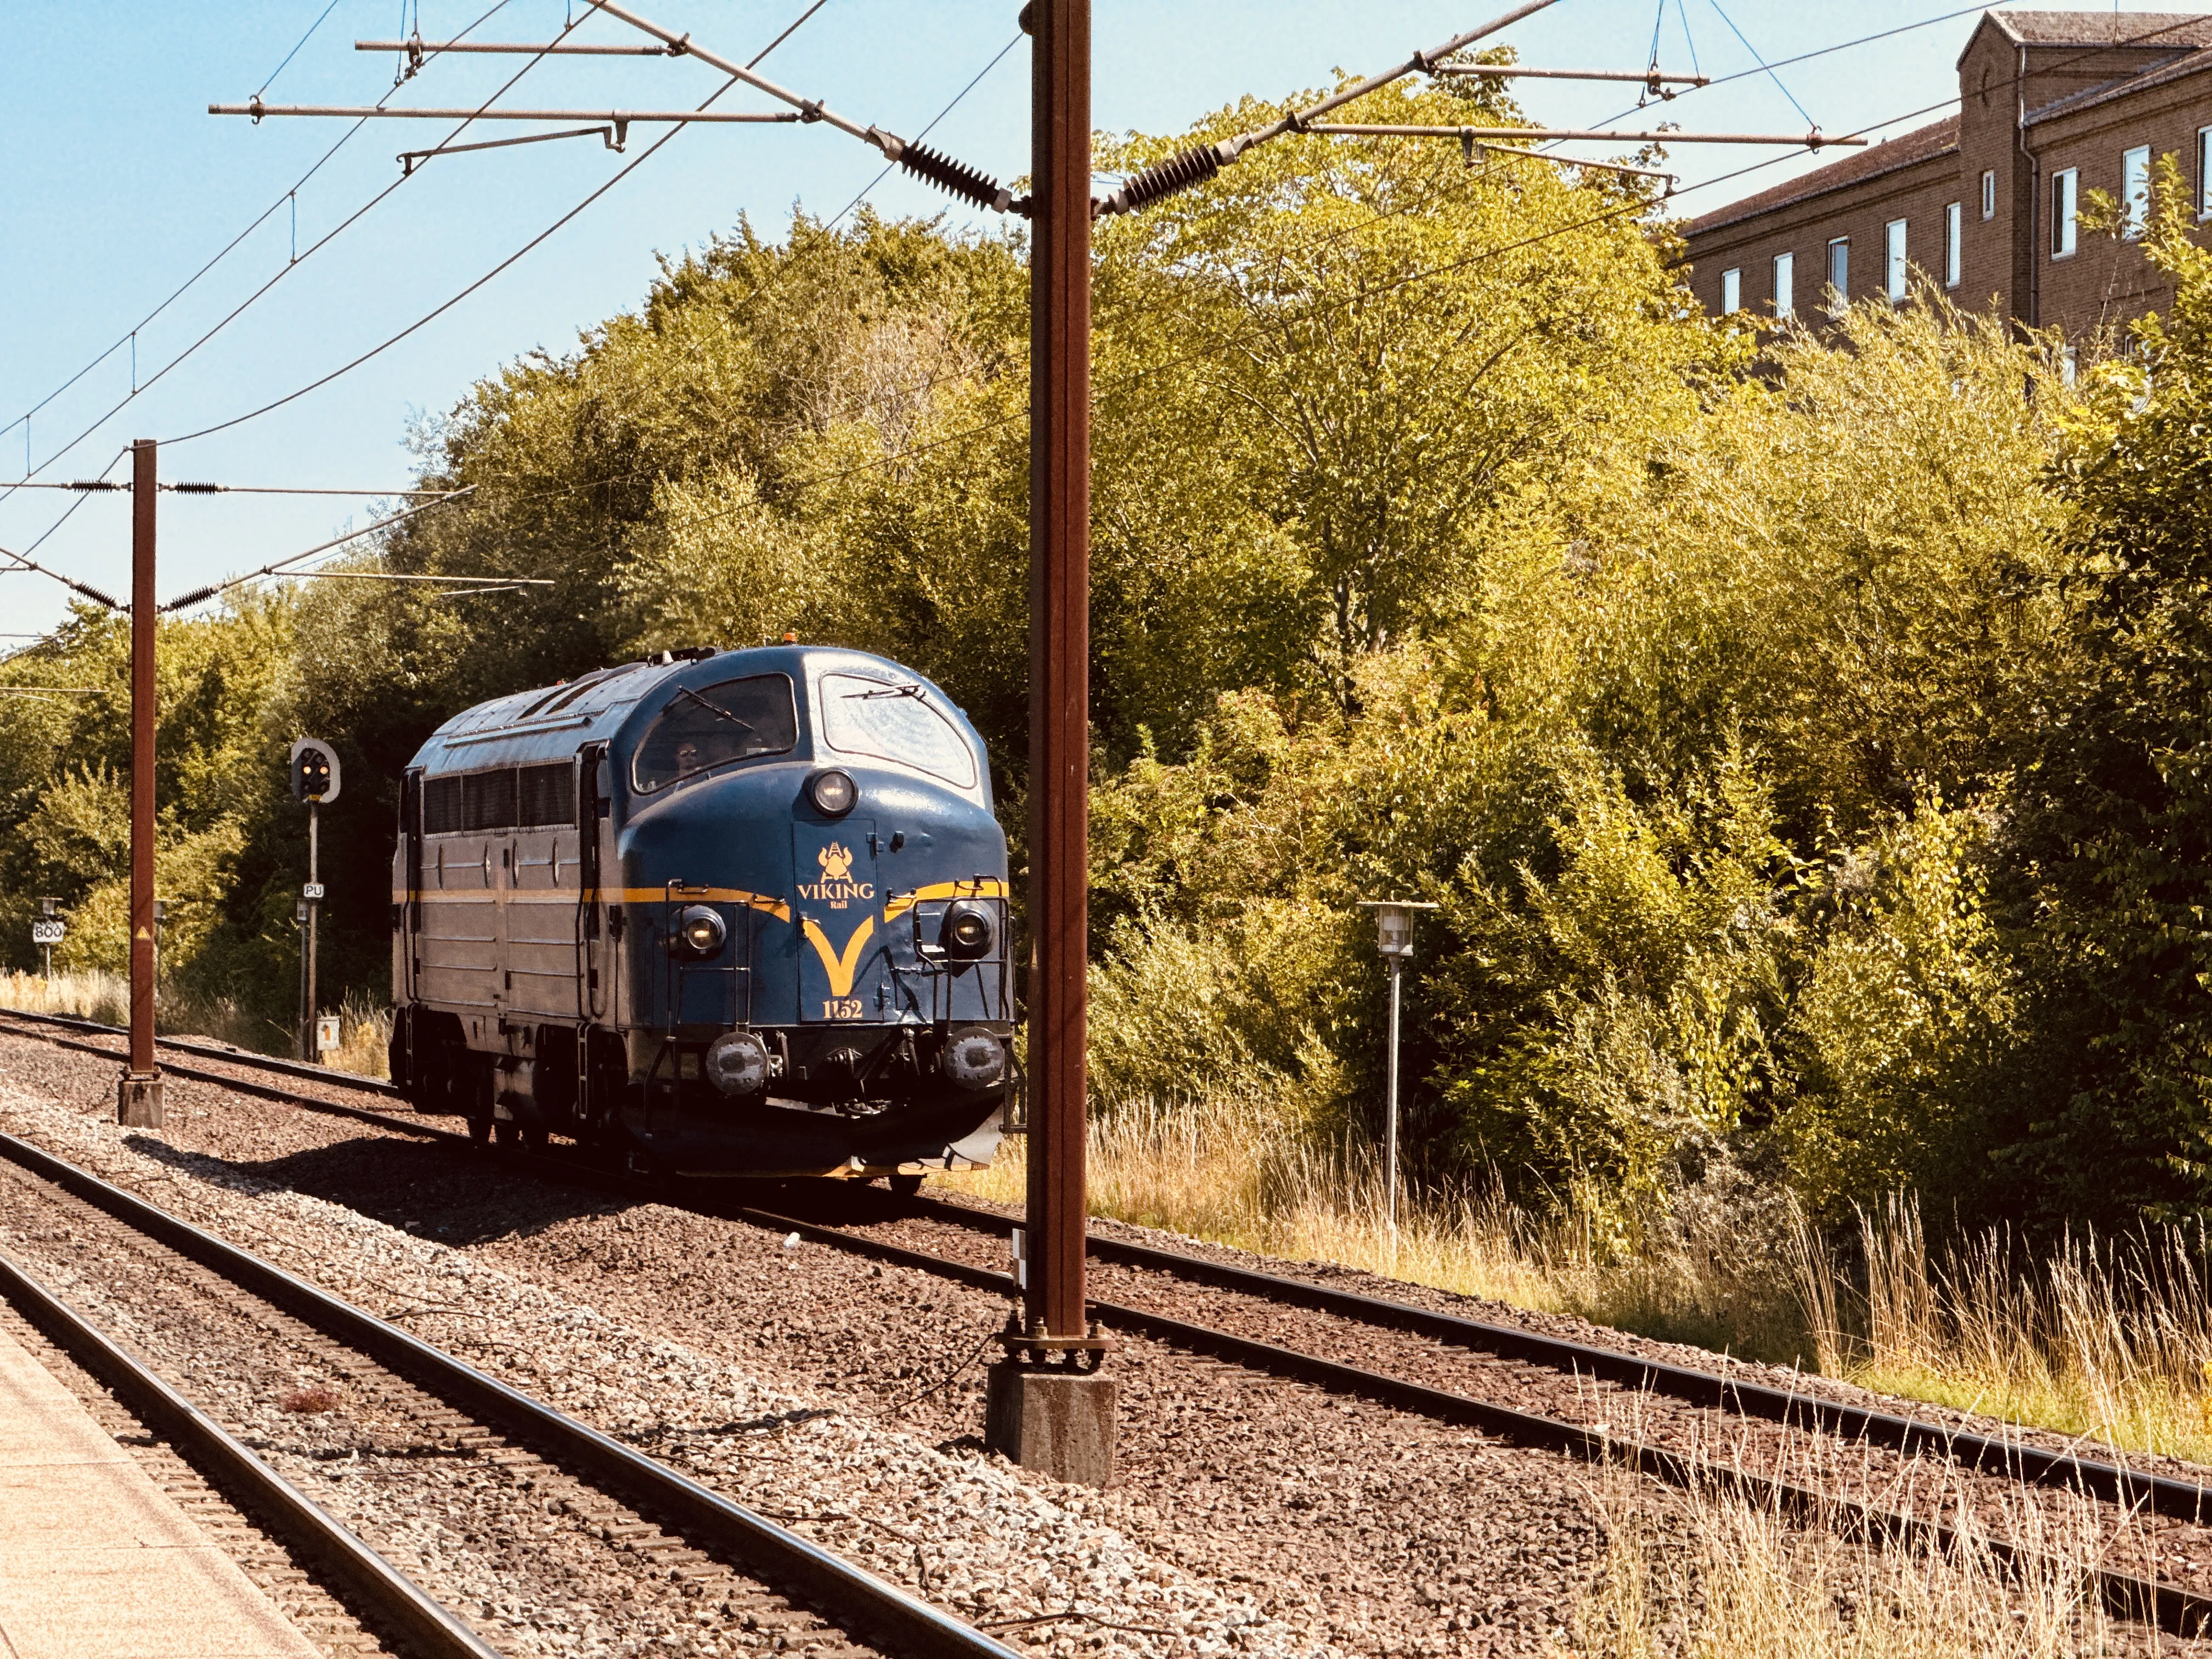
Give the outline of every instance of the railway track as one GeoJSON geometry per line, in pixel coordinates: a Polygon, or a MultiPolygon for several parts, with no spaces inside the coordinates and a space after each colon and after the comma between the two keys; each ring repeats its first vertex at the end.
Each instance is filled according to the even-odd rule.
{"type": "MultiPolygon", "coordinates": [[[[136,1237],[120,1242],[138,1273],[160,1278],[164,1297],[204,1274],[233,1323],[304,1349],[410,1420],[409,1455],[427,1468],[442,1461],[496,1466],[500,1487],[538,1511],[551,1502],[585,1524],[570,1528],[577,1548],[617,1547],[631,1564],[650,1563],[650,1577],[714,1578],[757,1628],[813,1624],[803,1608],[817,1608],[832,1627],[813,1639],[844,1632],[870,1652],[929,1659],[1012,1659],[1012,1650],[813,1543],[404,1331],[27,1142],[0,1134],[0,1158],[34,1180],[12,1183],[73,1200],[136,1237]]],[[[441,1659],[497,1659],[498,1650],[224,1428],[15,1261],[0,1255],[0,1292],[21,1316],[160,1428],[211,1480],[274,1522],[340,1585],[349,1605],[421,1653],[441,1659]]]]}
{"type": "MultiPolygon", "coordinates": [[[[1734,1376],[1660,1362],[1620,1350],[1422,1308],[1094,1234],[1089,1252],[1100,1264],[1218,1294],[1228,1301],[1319,1315],[1337,1324],[1418,1340],[1429,1348],[1507,1360],[1623,1397],[1675,1401],[1711,1416],[1886,1449],[1903,1460],[1926,1460],[1996,1484],[2068,1492],[2191,1529],[2212,1515],[2212,1494],[2197,1482],[1838,1402],[1734,1376]]],[[[1753,1502],[1856,1535],[1950,1540],[1952,1533],[1936,1520],[1630,1436],[1604,1419],[1577,1421],[1419,1380],[1419,1363],[1380,1368],[1234,1329],[1138,1303],[1098,1298],[1093,1313],[1114,1329],[1528,1445],[1595,1462],[1625,1463],[1680,1488],[1724,1486],[1753,1502]]],[[[533,1162],[549,1174],[749,1223],[1002,1296],[1012,1291],[1011,1276],[977,1260],[975,1249],[946,1255],[874,1235],[885,1224],[922,1222],[985,1243],[1005,1237],[1009,1217],[933,1200],[881,1200],[858,1221],[805,1215],[598,1169],[556,1155],[533,1162]]],[[[2186,1636],[2212,1632],[2212,1587],[2179,1583],[2156,1574],[2099,1566],[2090,1570],[2105,1604],[2116,1613],[2186,1636]]],[[[368,1121],[417,1138],[468,1144],[466,1137],[411,1118],[264,1084],[246,1084],[255,1093],[368,1121]]],[[[201,1045],[164,1045],[228,1066],[296,1076],[366,1097],[393,1097],[387,1085],[201,1045]]],[[[46,1015],[44,1036],[106,1054],[112,1049],[53,1034],[72,1025],[82,1037],[112,1037],[113,1029],[46,1015]]],[[[1983,1540],[1980,1547],[2027,1566],[2027,1553],[1983,1540]]],[[[241,1086],[222,1073],[173,1067],[209,1082],[241,1086]]]]}
{"type": "Polygon", "coordinates": [[[117,1396],[145,1425],[163,1436],[191,1465],[290,1547],[312,1560],[348,1606],[427,1659],[499,1659],[498,1653],[451,1611],[428,1595],[397,1565],[380,1554],[142,1362],[106,1336],[9,1257],[0,1254],[0,1296],[34,1328],[117,1396]]]}

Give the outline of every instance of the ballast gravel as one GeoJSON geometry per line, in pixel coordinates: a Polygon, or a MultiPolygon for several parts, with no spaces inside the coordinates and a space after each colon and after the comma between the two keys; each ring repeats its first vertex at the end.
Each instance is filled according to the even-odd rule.
{"type": "MultiPolygon", "coordinates": [[[[404,1317],[408,1328],[971,1620],[995,1626],[1008,1643],[1056,1653],[1328,1655],[1343,1650],[1267,1612],[1252,1589],[1213,1583],[1182,1569],[1129,1526],[1117,1499],[1042,1484],[970,1447],[940,1445],[848,1411],[833,1394],[799,1392],[665,1335],[648,1334],[579,1300],[489,1264],[471,1251],[422,1237],[218,1158],[185,1152],[115,1127],[81,1105],[10,1083],[0,1085],[0,1121],[10,1130],[374,1312],[404,1317]]],[[[191,1109],[185,1085],[170,1085],[170,1113],[191,1109]]],[[[794,1271],[789,1293],[803,1299],[812,1291],[794,1271]]]]}
{"type": "MultiPolygon", "coordinates": [[[[1535,1656],[1571,1650],[1575,1612],[1597,1571],[1605,1542],[1586,1468],[1404,1413],[1133,1340],[1111,1362],[1122,1394],[1120,1477],[1105,1494],[1063,1487],[984,1453],[980,1440],[988,1338],[1006,1312],[994,1297],[716,1217],[568,1186],[476,1152],[172,1076],[164,1137],[125,1137],[112,1128],[113,1060],[0,1033],[0,1124],[106,1169],[112,1177],[264,1254],[306,1246],[295,1270],[380,1312],[410,1310],[409,1327],[988,1627],[1009,1645],[1056,1653],[1535,1656]]],[[[1651,1488],[1655,1512],[1675,1500],[1651,1488]]]]}
{"type": "MultiPolygon", "coordinates": [[[[1107,1494],[1070,1491],[981,1452],[981,1376],[1005,1304],[991,1294],[748,1225],[700,1193],[666,1205],[612,1195],[480,1152],[173,1078],[166,1138],[123,1137],[112,1128],[113,1061],[0,1034],[1,1122],[99,1166],[84,1146],[115,1160],[110,1177],[191,1215],[172,1192],[189,1186],[213,1229],[269,1255],[304,1238],[314,1259],[290,1266],[377,1311],[407,1314],[410,1328],[1025,1647],[1050,1652],[1565,1656],[1606,1551],[1591,1471],[1559,1457],[1136,1340],[1111,1361],[1123,1395],[1120,1480],[1107,1494]]],[[[1683,1507],[1667,1490],[1639,1485],[1636,1525],[1674,1530],[1683,1507]]],[[[742,1200],[802,1214],[823,1183],[795,1183],[742,1200]]],[[[1549,1328],[1552,1321],[1436,1294],[1453,1310],[1549,1328]]],[[[1561,1320],[1561,1332],[1644,1352],[1662,1346],[1561,1320]]],[[[1213,1247],[1129,1230],[1144,1241],[1214,1255],[1213,1247]]],[[[2141,1632],[2122,1626],[2110,1651],[2135,1651],[2141,1632]]],[[[1425,1303],[1418,1286],[1359,1285],[1425,1303]]],[[[362,1097],[308,1083],[309,1091],[359,1105],[362,1097]]]]}

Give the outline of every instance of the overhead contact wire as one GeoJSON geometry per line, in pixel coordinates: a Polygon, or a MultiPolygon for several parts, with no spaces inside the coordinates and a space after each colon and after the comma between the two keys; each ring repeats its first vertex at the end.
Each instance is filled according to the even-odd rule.
{"type": "MultiPolygon", "coordinates": [[[[1985,4],[1966,7],[1835,44],[1709,80],[1704,87],[1688,88],[1676,96],[1684,97],[1738,80],[1771,74],[1775,70],[1989,9],[1985,4]]],[[[2106,52],[2152,41],[2200,19],[2198,14],[2189,14],[2150,30],[2105,45],[2089,48],[2046,65],[2039,73],[2054,73],[2106,52]]],[[[1859,126],[1843,137],[1863,137],[1887,127],[1959,104],[1962,99],[1955,94],[1915,111],[1859,126]]],[[[1680,194],[1795,158],[1786,154],[1677,191],[1680,194]]],[[[1621,111],[1595,124],[1602,127],[1639,112],[1641,105],[1621,111]]],[[[1551,155],[1559,148],[1556,143],[1543,146],[1540,153],[1551,155]]],[[[2009,85],[2018,85],[2017,72],[2009,85]]]]}
{"type": "MultiPolygon", "coordinates": [[[[374,208],[407,179],[404,173],[311,246],[304,255],[295,251],[290,260],[248,298],[142,384],[134,383],[132,392],[34,467],[27,466],[26,480],[67,454],[180,363],[198,351],[304,261],[374,208]]],[[[287,202],[295,199],[297,189],[305,183],[367,124],[365,118],[347,131],[289,191],[220,252],[191,278],[118,342],[21,419],[25,421],[127,343],[135,343],[137,333],[210,270],[287,202]]],[[[499,0],[454,38],[461,39],[504,8],[511,0],[499,0]]],[[[478,107],[487,107],[539,61],[542,56],[529,62],[478,107]]],[[[14,485],[0,486],[0,501],[13,493],[14,485]]],[[[447,143],[471,123],[465,120],[447,135],[447,143]]]]}
{"type": "MultiPolygon", "coordinates": [[[[1810,126],[1817,130],[1818,124],[1757,50],[1716,0],[1709,0],[1717,14],[1764,71],[1810,126]]],[[[1687,32],[1685,18],[1686,39],[1687,32]]]]}
{"type": "MultiPolygon", "coordinates": [[[[989,75],[1023,38],[1019,31],[955,97],[915,134],[914,142],[918,143],[945,119],[957,106],[989,75]]],[[[895,161],[885,166],[860,193],[827,223],[832,228],[861,204],[868,195],[899,167],[895,161]]]]}
{"type": "MultiPolygon", "coordinates": [[[[409,337],[488,284],[570,222],[685,130],[675,125],[544,229],[491,269],[423,316],[343,365],[276,399],[227,420],[161,441],[173,445],[191,441],[252,421],[285,406],[337,380],[409,337]]],[[[706,110],[739,82],[732,76],[695,108],[706,110]]],[[[757,64],[795,30],[794,23],[751,61],[757,64]]],[[[802,23],[827,3],[827,0],[815,0],[799,21],[802,23]]]]}
{"type": "Polygon", "coordinates": [[[291,50],[271,72],[254,94],[257,98],[264,93],[297,54],[306,46],[339,3],[339,0],[331,0],[291,50]]]}
{"type": "MultiPolygon", "coordinates": [[[[276,561],[246,574],[188,592],[160,605],[164,614],[192,606],[247,583],[283,574],[288,567],[392,526],[471,493],[476,487],[470,485],[391,515],[297,554],[276,561]]],[[[505,576],[489,580],[511,580],[505,576]]]]}
{"type": "MultiPolygon", "coordinates": [[[[0,553],[12,562],[9,569],[26,570],[42,574],[82,596],[92,599],[111,611],[126,611],[129,607],[103,591],[38,562],[29,556],[62,526],[90,495],[81,495],[21,553],[0,546],[0,553]]],[[[102,471],[102,479],[129,451],[127,447],[118,452],[102,471]]]]}
{"type": "MultiPolygon", "coordinates": [[[[1462,258],[1406,273],[1362,291],[1364,299],[1444,276],[1487,260],[1650,210],[1654,203],[1638,198],[1601,212],[1475,252],[1462,258]]],[[[792,480],[795,489],[821,488],[886,465],[893,465],[993,432],[1028,418],[1026,410],[975,424],[935,440],[828,473],[792,480]]],[[[1159,373],[1215,356],[1248,334],[1247,329],[1217,332],[1208,343],[1098,382],[1094,389],[1101,398],[1127,389],[1159,373]]],[[[1781,163],[1787,156],[1769,158],[1683,188],[1677,194],[1711,187],[1781,163]]],[[[709,521],[740,509],[705,515],[709,521]]]]}

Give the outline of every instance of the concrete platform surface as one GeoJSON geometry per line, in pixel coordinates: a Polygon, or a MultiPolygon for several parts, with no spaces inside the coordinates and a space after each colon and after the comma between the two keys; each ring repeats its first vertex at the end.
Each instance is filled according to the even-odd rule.
{"type": "Polygon", "coordinates": [[[10,1334],[0,1329],[0,1659],[319,1659],[319,1652],[96,1422],[67,1389],[10,1334]]]}

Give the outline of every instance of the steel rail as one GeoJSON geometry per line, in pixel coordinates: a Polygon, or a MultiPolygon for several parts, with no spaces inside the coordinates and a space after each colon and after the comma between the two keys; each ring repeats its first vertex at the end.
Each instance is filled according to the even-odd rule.
{"type": "MultiPolygon", "coordinates": [[[[2075,1486],[2104,1500],[2199,1524],[2212,1515],[2212,1491],[2202,1484],[1876,1410],[1842,1404],[1797,1391],[1518,1328],[1437,1311],[1093,1233],[1088,1252],[1099,1261],[1163,1273],[1280,1304],[1294,1305],[1470,1349],[1531,1362],[1718,1410],[1876,1443],[1912,1456],[1932,1453],[1974,1469],[2042,1486],[2075,1486]]],[[[917,1198],[904,1202],[930,1218],[1001,1237],[1014,1219],[939,1200],[917,1198]]]]}
{"type": "MultiPolygon", "coordinates": [[[[1527,1413],[1294,1349],[1093,1297],[1087,1307],[1109,1328],[1382,1404],[1445,1423],[1479,1430],[1514,1443],[1626,1467],[1684,1490],[1717,1489],[1849,1536],[1932,1543],[1947,1550],[1964,1542],[1952,1527],[1612,1435],[1607,1431],[1527,1413]]],[[[2167,1632],[2191,1637],[2212,1632],[2212,1595],[2099,1566],[2064,1566],[2035,1551],[1981,1534],[1974,1541],[2009,1569],[2045,1563],[2055,1571],[2082,1571],[2095,1582],[2102,1604],[2117,1616],[2154,1624],[2167,1632]]],[[[731,1212],[763,1226],[1012,1297],[1016,1294],[1012,1275],[844,1232],[839,1229],[747,1206],[731,1212]]]]}
{"type": "MultiPolygon", "coordinates": [[[[1555,1419],[1134,1307],[1092,1298],[1089,1310],[1110,1326],[1182,1348],[1497,1436],[1513,1443],[1627,1467],[1685,1490],[1717,1487],[1852,1536],[1930,1541],[1948,1548],[1960,1541],[1953,1528],[1612,1436],[1598,1429],[1555,1419]]],[[[509,1397],[563,1424],[571,1421],[410,1336],[300,1282],[137,1198],[14,1138],[0,1133],[0,1154],[45,1173],[66,1171],[48,1176],[134,1225],[174,1227],[179,1240],[202,1242],[222,1258],[235,1257],[270,1276],[273,1289],[296,1287],[307,1300],[289,1310],[322,1328],[316,1306],[325,1303],[389,1337],[407,1354],[423,1350],[488,1391],[493,1411],[509,1397]]],[[[1409,1308],[1094,1236],[1089,1244],[1103,1259],[1122,1259],[1192,1272],[1244,1287],[1257,1280],[1362,1312],[1388,1310],[1419,1324],[1435,1319],[1458,1331],[1469,1327],[1550,1352],[1570,1349],[1587,1362],[1609,1360],[1652,1375],[1655,1390],[1669,1394],[1668,1379],[1738,1393],[1735,1380],[1650,1362],[1612,1351],[1409,1308]]],[[[702,1208],[888,1264],[908,1267],[1002,1297],[1014,1294],[1012,1276],[755,1206],[705,1205],[702,1208]]],[[[2212,1595],[2101,1567],[2086,1567],[2104,1606],[2117,1616],[2153,1623],[2167,1632],[2187,1636],[2212,1632],[2212,1595]]],[[[367,1109],[325,1102],[203,1073],[205,1079],[420,1135],[471,1146],[466,1137],[367,1109]]],[[[612,1453],[732,1510],[738,1508],[578,1424],[580,1432],[612,1453]]],[[[665,1190],[627,1176],[554,1164],[561,1174],[630,1192],[666,1197],[665,1190]]],[[[2037,1553],[1987,1537],[1978,1541],[2010,1568],[2034,1565],[2037,1553]]],[[[989,1227],[994,1217],[932,1200],[918,1200],[918,1207],[973,1226],[989,1227]]],[[[1953,1455],[1956,1444],[1982,1437],[1939,1435],[1923,1447],[1953,1455]]],[[[41,1020],[113,1032],[92,1022],[46,1016],[41,1020]]],[[[288,1062],[283,1068],[307,1073],[314,1068],[288,1062]]],[[[472,1395],[453,1402],[479,1410],[472,1395]]],[[[258,1285],[248,1285],[273,1302],[279,1298],[258,1285]]],[[[199,1052],[231,1056],[196,1044],[199,1052]]],[[[761,1516],[757,1524],[781,1533],[761,1516]]]]}
{"type": "Polygon", "coordinates": [[[458,1409],[498,1425],[607,1492],[672,1523],[694,1543],[737,1559],[781,1589],[798,1589],[837,1622],[855,1621],[858,1633],[906,1653],[949,1659],[1016,1659],[1002,1644],[814,1543],[385,1321],[16,1136],[0,1133],[0,1155],[388,1368],[416,1379],[458,1409]]]}
{"type": "MultiPolygon", "coordinates": [[[[394,1099],[401,1098],[398,1091],[387,1082],[274,1056],[263,1055],[173,1036],[156,1036],[157,1047],[252,1068],[270,1071],[394,1099]]],[[[0,1007],[0,1017],[106,1036],[125,1035],[126,1029],[78,1017],[50,1014],[0,1007]]],[[[234,1079],[195,1073],[200,1079],[230,1084],[234,1079]]],[[[287,1093],[280,1097],[289,1101],[298,1098],[287,1093]]]]}
{"type": "Polygon", "coordinates": [[[149,1369],[85,1320],[10,1258],[0,1253],[0,1296],[164,1437],[202,1474],[315,1563],[349,1594],[354,1610],[366,1613],[432,1659],[503,1659],[449,1610],[149,1369]]]}
{"type": "MultiPolygon", "coordinates": [[[[1300,1306],[1378,1328],[1396,1329],[1465,1349],[1491,1352],[1735,1414],[1878,1444],[1908,1455],[1936,1455],[1975,1471],[2047,1487],[2071,1487],[2106,1501],[2198,1524],[2212,1515],[2212,1490],[2203,1484],[1877,1410],[1516,1327],[1442,1312],[1094,1233],[1088,1237],[1088,1255],[1100,1261],[1154,1271],[1280,1304],[1300,1306]]],[[[314,1099],[204,1071],[169,1066],[175,1074],[366,1121],[416,1137],[470,1144],[463,1134],[406,1117],[314,1099]]],[[[271,1057],[243,1054],[185,1040],[161,1038],[159,1046],[250,1068],[260,1068],[398,1099],[391,1085],[271,1057]]],[[[787,1217],[753,1206],[719,1206],[709,1200],[696,1206],[856,1249],[895,1250],[836,1226],[787,1217]]],[[[1018,1218],[934,1199],[901,1200],[905,1212],[1002,1238],[1018,1218]]],[[[1006,1275],[911,1251],[910,1265],[981,1288],[1003,1289],[1006,1275]]],[[[542,1160],[563,1174],[665,1198],[667,1190],[612,1171],[585,1170],[561,1160],[542,1160]]],[[[121,1035],[119,1029],[73,1018],[0,1010],[0,1018],[33,1020],[107,1036],[121,1035]]],[[[1101,1317],[1125,1321],[1134,1310],[1094,1302],[1101,1317]]]]}

